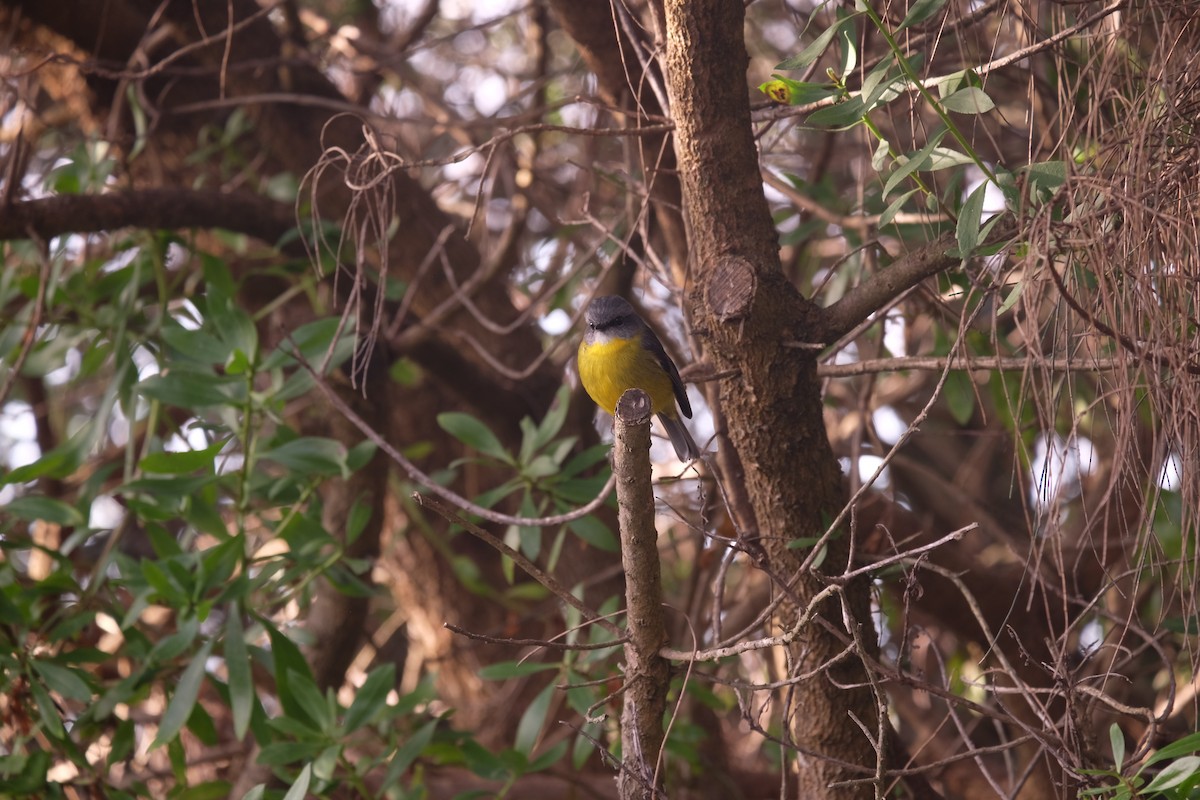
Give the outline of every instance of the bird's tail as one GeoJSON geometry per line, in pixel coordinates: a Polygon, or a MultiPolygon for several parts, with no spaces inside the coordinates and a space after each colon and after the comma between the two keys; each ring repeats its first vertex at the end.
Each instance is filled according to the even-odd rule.
{"type": "Polygon", "coordinates": [[[666,414],[659,414],[659,418],[665,429],[680,460],[686,462],[694,460],[700,457],[700,449],[683,423],[679,418],[667,416],[666,414]]]}

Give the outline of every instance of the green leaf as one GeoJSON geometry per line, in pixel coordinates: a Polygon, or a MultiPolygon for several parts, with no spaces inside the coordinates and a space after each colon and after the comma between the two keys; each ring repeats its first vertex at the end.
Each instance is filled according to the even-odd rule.
{"type": "Polygon", "coordinates": [[[485,680],[499,680],[526,676],[552,670],[560,669],[560,664],[544,664],[532,662],[505,661],[483,667],[478,672],[478,676],[485,680]]]}
{"type": "Polygon", "coordinates": [[[863,100],[865,112],[869,112],[878,106],[889,102],[900,94],[900,90],[893,87],[905,77],[896,69],[894,63],[886,60],[876,66],[867,76],[864,80],[859,94],[863,100]]]}
{"type": "Polygon", "coordinates": [[[799,53],[785,60],[777,65],[775,69],[790,71],[805,69],[819,58],[829,46],[840,31],[853,17],[849,16],[840,20],[824,31],[809,45],[799,53]]]}
{"type": "Polygon", "coordinates": [[[260,458],[273,461],[292,471],[305,475],[317,475],[349,477],[349,470],[347,464],[348,451],[342,443],[335,440],[321,437],[300,437],[261,453],[260,458]]]}
{"type": "Polygon", "coordinates": [[[859,123],[866,112],[866,106],[861,96],[855,96],[834,105],[821,108],[811,114],[806,118],[805,123],[809,125],[839,129],[848,127],[859,123]]]}
{"type": "Polygon", "coordinates": [[[36,660],[30,662],[34,670],[51,690],[66,698],[81,701],[90,701],[94,695],[92,690],[76,671],[48,661],[36,660]]]}
{"type": "Polygon", "coordinates": [[[514,749],[530,757],[536,745],[540,734],[545,725],[546,720],[556,687],[552,681],[538,694],[528,706],[519,721],[514,740],[514,749]]]}
{"type": "Polygon", "coordinates": [[[619,541],[611,529],[601,520],[595,516],[589,515],[568,522],[569,529],[586,542],[605,552],[619,552],[619,541]]]}
{"type": "Polygon", "coordinates": [[[531,761],[528,767],[528,772],[538,772],[548,769],[559,761],[567,754],[569,743],[565,739],[558,742],[546,750],[539,756],[535,759],[531,761]]]}
{"type": "Polygon", "coordinates": [[[438,424],[455,438],[482,453],[505,463],[512,463],[511,458],[498,439],[487,426],[471,415],[459,412],[444,412],[437,416],[438,424]]]}
{"type": "Polygon", "coordinates": [[[879,217],[878,227],[882,228],[890,224],[896,215],[902,210],[903,206],[911,196],[920,189],[914,188],[903,193],[890,204],[879,217]]]}
{"type": "Polygon", "coordinates": [[[296,780],[284,796],[284,800],[303,800],[308,790],[311,781],[313,768],[311,764],[307,764],[301,771],[296,780]]]}
{"type": "Polygon", "coordinates": [[[47,775],[51,762],[51,753],[47,750],[35,750],[27,755],[15,754],[3,757],[4,767],[2,774],[9,776],[0,780],[0,795],[7,797],[49,797],[54,796],[44,791],[47,775]]]}
{"type": "Polygon", "coordinates": [[[1014,285],[997,310],[996,315],[1002,315],[1008,312],[1016,303],[1019,299],[1021,295],[1025,281],[1022,279],[1014,285]]]}
{"type": "Polygon", "coordinates": [[[858,61],[857,49],[854,38],[854,31],[852,26],[844,26],[841,32],[841,58],[839,66],[838,74],[844,78],[852,73],[857,65],[858,61]]]}
{"type": "Polygon", "coordinates": [[[171,406],[188,409],[197,409],[207,407],[224,405],[231,402],[232,395],[222,390],[230,382],[215,375],[186,371],[176,369],[164,374],[156,375],[140,381],[136,388],[141,394],[171,406]]]}
{"type": "Polygon", "coordinates": [[[367,465],[375,455],[378,448],[375,442],[369,440],[365,440],[350,448],[346,457],[346,466],[352,472],[356,472],[367,465]]]}
{"type": "Polygon", "coordinates": [[[84,527],[87,521],[78,509],[62,501],[52,498],[38,495],[21,497],[9,502],[3,509],[17,518],[33,521],[40,520],[68,527],[84,527]]]}
{"type": "Polygon", "coordinates": [[[988,112],[995,108],[995,103],[983,90],[977,87],[969,86],[958,91],[942,99],[941,103],[945,109],[952,112],[964,114],[980,114],[988,112]]]}
{"type": "Polygon", "coordinates": [[[41,682],[31,682],[29,688],[38,711],[43,730],[50,738],[61,739],[64,735],[65,731],[56,707],[41,682]]]}
{"type": "Polygon", "coordinates": [[[172,794],[172,800],[215,800],[228,797],[232,787],[228,781],[211,781],[189,787],[176,794],[172,794]]]}
{"type": "Polygon", "coordinates": [[[1125,748],[1125,742],[1124,735],[1118,724],[1114,723],[1109,727],[1109,735],[1114,761],[1115,768],[1119,772],[1122,768],[1124,762],[1125,748]]]}
{"type": "Polygon", "coordinates": [[[347,733],[352,732],[368,722],[385,709],[387,696],[395,687],[396,682],[395,665],[389,663],[372,670],[363,684],[358,690],[344,718],[344,727],[347,733]]]}
{"type": "Polygon", "coordinates": [[[342,752],[342,745],[338,743],[325,748],[312,763],[312,773],[318,780],[327,782],[333,780],[339,756],[342,752]]]}
{"type": "MultiPolygon", "coordinates": [[[[337,317],[329,317],[309,323],[292,332],[284,342],[263,361],[263,368],[268,370],[297,363],[293,354],[297,349],[304,360],[315,370],[319,369],[325,361],[338,330],[341,320],[337,317]]],[[[340,365],[353,353],[354,341],[352,326],[345,326],[334,347],[329,367],[332,368],[340,365]]]]}
{"type": "Polygon", "coordinates": [[[527,461],[528,457],[550,443],[557,436],[565,421],[569,410],[570,390],[565,384],[557,393],[550,409],[536,429],[536,434],[532,437],[531,448],[528,455],[521,460],[527,461]]]}
{"type": "Polygon", "coordinates": [[[182,605],[190,599],[190,593],[187,588],[182,586],[156,561],[145,559],[140,564],[142,576],[150,587],[156,592],[160,599],[172,605],[182,605]]]}
{"type": "Polygon", "coordinates": [[[1180,758],[1169,764],[1144,788],[1143,792],[1147,793],[1166,790],[1180,785],[1200,772],[1200,756],[1193,755],[1180,758]]]}
{"type": "Polygon", "coordinates": [[[1169,760],[1195,751],[1200,748],[1200,732],[1196,732],[1163,747],[1145,761],[1147,766],[1165,760],[1169,760]]]}
{"type": "Polygon", "coordinates": [[[391,760],[380,787],[381,792],[397,782],[429,744],[438,725],[438,720],[434,719],[428,722],[412,734],[403,746],[398,748],[391,760]]]}
{"type": "Polygon", "coordinates": [[[150,748],[155,749],[161,745],[174,740],[188,720],[196,703],[202,683],[206,675],[206,662],[212,650],[213,642],[208,640],[192,658],[176,685],[174,693],[161,720],[157,734],[150,748]]]}
{"type": "Polygon", "coordinates": [[[970,194],[960,209],[956,230],[956,236],[960,254],[964,258],[969,258],[978,244],[983,205],[989,183],[986,179],[970,194]]]}
{"type": "Polygon", "coordinates": [[[320,691],[310,676],[306,674],[292,672],[288,680],[291,693],[303,712],[301,719],[307,718],[313,722],[317,729],[323,732],[330,732],[334,725],[334,719],[325,696],[320,691]]]}
{"type": "Polygon", "coordinates": [[[225,645],[224,654],[226,665],[235,738],[240,741],[244,738],[249,726],[255,698],[252,670],[246,645],[239,604],[234,603],[229,606],[225,632],[225,645]]]}
{"type": "Polygon", "coordinates": [[[1053,193],[1065,183],[1067,175],[1067,161],[1048,161],[1031,164],[1024,169],[1026,176],[1030,196],[1035,199],[1040,199],[1053,193]]]}
{"type": "Polygon", "coordinates": [[[0,478],[0,485],[16,483],[25,483],[44,476],[62,479],[76,471],[82,460],[83,452],[89,445],[86,426],[77,433],[66,443],[45,454],[35,462],[14,469],[0,478]]]}
{"type": "Polygon", "coordinates": [[[975,396],[974,385],[967,371],[950,371],[943,388],[943,394],[952,418],[961,426],[965,426],[970,422],[975,410],[975,396]]]}
{"type": "Polygon", "coordinates": [[[178,452],[161,452],[151,453],[142,458],[139,464],[143,472],[178,475],[203,470],[211,473],[214,460],[228,440],[223,439],[203,449],[178,452]]]}
{"type": "Polygon", "coordinates": [[[222,364],[229,358],[230,347],[203,329],[193,330],[186,328],[172,318],[164,324],[160,334],[165,343],[183,357],[207,366],[222,364]]]}
{"type": "Polygon", "coordinates": [[[947,132],[945,128],[932,135],[922,148],[909,156],[905,156],[898,159],[898,168],[890,175],[885,183],[882,196],[886,198],[897,185],[917,170],[925,168],[929,165],[932,152],[938,145],[947,132]]]}
{"type": "Polygon", "coordinates": [[[363,497],[359,497],[355,500],[347,516],[345,526],[345,533],[347,545],[354,543],[365,529],[372,517],[372,504],[363,497]]]}
{"type": "Polygon", "coordinates": [[[947,0],[917,0],[911,7],[903,20],[896,30],[896,34],[911,26],[918,25],[935,15],[945,4],[947,0]]]}
{"type": "Polygon", "coordinates": [[[963,165],[973,164],[974,160],[969,156],[953,149],[939,146],[931,151],[928,165],[921,168],[926,171],[937,171],[963,165]]]}

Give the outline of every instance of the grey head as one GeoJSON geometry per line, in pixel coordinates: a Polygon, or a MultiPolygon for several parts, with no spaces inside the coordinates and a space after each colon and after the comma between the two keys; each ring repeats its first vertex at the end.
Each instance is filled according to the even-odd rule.
{"type": "Polygon", "coordinates": [[[586,315],[587,326],[586,339],[589,343],[599,343],[617,339],[625,339],[634,337],[646,329],[645,324],[626,300],[618,296],[600,296],[593,299],[587,308],[586,315]]]}

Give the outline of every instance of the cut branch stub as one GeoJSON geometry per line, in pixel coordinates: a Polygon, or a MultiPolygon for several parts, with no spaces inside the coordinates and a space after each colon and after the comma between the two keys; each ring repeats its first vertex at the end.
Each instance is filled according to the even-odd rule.
{"type": "Polygon", "coordinates": [[[743,319],[749,315],[751,302],[757,289],[757,280],[755,268],[746,258],[731,256],[719,260],[714,266],[711,274],[706,283],[706,302],[719,321],[726,322],[743,319]]]}

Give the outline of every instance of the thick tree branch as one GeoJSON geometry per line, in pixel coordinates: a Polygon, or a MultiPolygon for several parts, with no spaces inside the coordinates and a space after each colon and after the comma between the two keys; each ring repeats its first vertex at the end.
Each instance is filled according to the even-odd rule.
{"type": "MultiPolygon", "coordinates": [[[[89,195],[61,195],[13,203],[0,213],[0,240],[35,238],[45,239],[73,233],[92,233],[130,227],[158,230],[197,228],[218,228],[246,234],[273,245],[297,225],[293,207],[247,192],[225,192],[179,188],[158,188],[89,195]]],[[[303,249],[298,240],[287,248],[302,256],[303,249]]]]}
{"type": "MultiPolygon", "coordinates": [[[[910,251],[845,294],[840,300],[818,312],[813,328],[816,341],[833,342],[905,291],[931,276],[960,264],[962,260],[958,255],[948,255],[957,245],[954,234],[947,234],[910,251]]],[[[982,245],[994,244],[1011,236],[1015,231],[1015,225],[1010,218],[1002,221],[994,227],[982,245]]]]}

